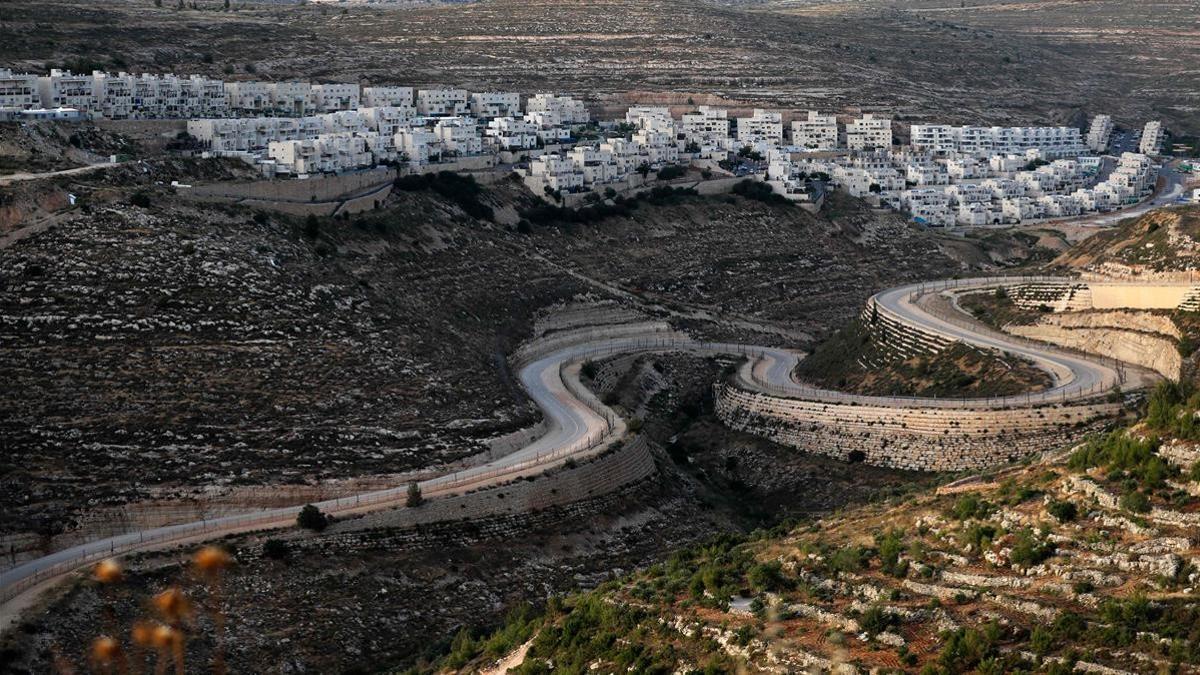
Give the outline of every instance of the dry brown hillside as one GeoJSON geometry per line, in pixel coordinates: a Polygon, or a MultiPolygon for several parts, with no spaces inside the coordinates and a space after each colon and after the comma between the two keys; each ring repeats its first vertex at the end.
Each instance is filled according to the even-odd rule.
{"type": "Polygon", "coordinates": [[[1154,211],[1138,218],[1124,221],[1116,228],[1104,231],[1083,242],[1054,261],[1053,265],[1116,276],[1124,276],[1191,271],[1200,267],[1200,207],[1186,206],[1154,211]]]}

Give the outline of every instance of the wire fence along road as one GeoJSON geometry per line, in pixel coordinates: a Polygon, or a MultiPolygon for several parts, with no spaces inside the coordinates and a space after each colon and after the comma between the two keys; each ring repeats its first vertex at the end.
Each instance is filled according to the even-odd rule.
{"type": "MultiPolygon", "coordinates": [[[[523,348],[513,360],[520,365],[522,383],[548,419],[556,423],[562,442],[547,443],[558,439],[553,430],[523,449],[479,466],[455,471],[417,483],[426,497],[459,494],[501,483],[549,468],[574,456],[582,456],[606,445],[623,425],[614,412],[562,372],[569,363],[629,352],[674,351],[719,355],[739,355],[753,360],[742,369],[750,374],[744,383],[771,395],[831,402],[899,407],[1004,407],[1043,404],[1093,396],[1110,387],[1100,382],[1014,397],[963,399],[935,399],[911,397],[868,397],[821,389],[796,382],[790,376],[798,355],[788,350],[733,343],[695,341],[661,326],[648,328],[651,335],[625,336],[602,330],[577,336],[601,340],[559,348],[539,357],[538,348],[523,348]],[[761,368],[769,377],[756,373],[761,368]]],[[[0,604],[39,584],[102,558],[198,539],[208,539],[235,533],[293,525],[301,504],[136,531],[65,549],[0,572],[0,604]]],[[[378,508],[401,506],[407,501],[408,484],[314,503],[320,510],[335,515],[346,515],[378,508]]],[[[1058,277],[1008,277],[1004,276],[913,285],[908,293],[1035,281],[1075,281],[1058,277]]],[[[981,325],[962,318],[962,329],[980,331],[981,325]]],[[[1046,344],[1029,341],[1029,347],[1044,352],[1051,350],[1046,344]]],[[[911,324],[915,319],[901,315],[898,319],[911,324]]],[[[1014,345],[1019,340],[1004,335],[1014,345]]],[[[928,329],[918,321],[917,328],[928,329]]]]}

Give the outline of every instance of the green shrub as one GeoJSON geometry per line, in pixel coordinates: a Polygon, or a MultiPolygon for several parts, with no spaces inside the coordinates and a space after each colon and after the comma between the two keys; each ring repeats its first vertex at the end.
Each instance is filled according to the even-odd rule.
{"type": "Polygon", "coordinates": [[[425,501],[419,484],[415,481],[408,483],[408,486],[406,496],[406,507],[413,508],[421,506],[425,501]]]}
{"type": "Polygon", "coordinates": [[[481,201],[483,189],[474,177],[447,171],[441,171],[437,173],[413,174],[397,177],[393,184],[396,189],[409,192],[427,190],[431,190],[455,204],[466,213],[477,220],[494,220],[494,209],[481,201]]]}
{"type": "Polygon", "coordinates": [[[789,580],[782,574],[782,565],[777,561],[755,564],[747,574],[747,581],[753,589],[759,592],[773,592],[783,590],[790,587],[789,580]]]}
{"type": "Polygon", "coordinates": [[[774,192],[772,188],[764,182],[746,179],[737,183],[732,187],[732,192],[747,199],[758,201],[766,203],[787,205],[791,203],[780,194],[774,192]]]}
{"type": "Polygon", "coordinates": [[[938,658],[938,663],[946,672],[953,673],[969,672],[985,660],[997,656],[997,646],[1001,634],[999,626],[992,621],[980,629],[970,628],[960,628],[954,631],[949,631],[942,634],[943,646],[938,658]]]}
{"type": "Polygon", "coordinates": [[[1078,509],[1075,503],[1067,501],[1060,501],[1056,500],[1051,502],[1047,507],[1048,512],[1059,521],[1064,523],[1074,521],[1078,516],[1078,509]]]}
{"type": "Polygon", "coordinates": [[[890,575],[901,577],[906,575],[908,567],[907,562],[900,562],[900,554],[904,550],[903,531],[892,529],[882,536],[877,538],[876,542],[883,572],[890,575]]]}
{"type": "Polygon", "coordinates": [[[982,519],[986,518],[995,510],[994,506],[985,500],[980,499],[979,496],[973,493],[969,493],[959,496],[950,511],[949,515],[958,520],[965,520],[973,518],[978,519],[982,519]]]}
{"type": "Polygon", "coordinates": [[[870,636],[874,636],[891,628],[900,624],[900,616],[877,605],[873,605],[863,612],[859,620],[860,628],[870,636]]]}
{"type": "Polygon", "coordinates": [[[828,565],[831,570],[837,572],[857,572],[867,568],[871,557],[870,550],[857,546],[849,546],[839,550],[829,558],[828,565]]]}
{"type": "Polygon", "coordinates": [[[300,511],[297,518],[297,522],[300,527],[318,532],[323,530],[328,526],[329,522],[328,516],[320,511],[315,505],[307,504],[300,511]]]}
{"type": "Polygon", "coordinates": [[[147,208],[151,206],[151,199],[149,194],[141,191],[138,191],[129,196],[129,203],[134,206],[141,208],[147,208]]]}
{"type": "Polygon", "coordinates": [[[1044,656],[1050,652],[1054,647],[1056,642],[1054,635],[1049,629],[1039,625],[1034,627],[1030,636],[1030,647],[1033,652],[1039,656],[1044,656]]]}
{"type": "Polygon", "coordinates": [[[1042,542],[1037,540],[1031,530],[1027,528],[1018,533],[1010,555],[1010,561],[1022,567],[1029,567],[1036,565],[1053,556],[1056,550],[1056,545],[1051,542],[1042,542]]]}
{"type": "Polygon", "coordinates": [[[660,180],[671,180],[682,177],[687,173],[686,168],[678,165],[669,165],[664,167],[657,172],[657,178],[660,180]]]}
{"type": "Polygon", "coordinates": [[[1121,496],[1119,500],[1119,505],[1121,508],[1134,513],[1148,513],[1151,509],[1151,504],[1149,499],[1144,493],[1135,490],[1126,493],[1121,496]]]}

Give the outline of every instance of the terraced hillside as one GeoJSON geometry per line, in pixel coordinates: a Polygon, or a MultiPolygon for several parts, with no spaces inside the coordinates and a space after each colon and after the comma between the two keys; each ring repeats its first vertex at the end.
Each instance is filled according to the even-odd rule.
{"type": "MultiPolygon", "coordinates": [[[[1134,427],[1096,438],[1058,457],[891,503],[855,508],[800,526],[782,527],[745,538],[721,537],[589,593],[550,603],[543,618],[518,622],[528,641],[513,673],[587,671],[791,672],[809,669],[860,672],[870,669],[932,673],[983,672],[1068,672],[1147,673],[1189,670],[1200,656],[1199,607],[1193,591],[1198,580],[1196,538],[1200,528],[1200,453],[1193,421],[1197,403],[1187,392],[1165,385],[1152,398],[1147,419],[1134,427]]],[[[486,640],[457,642],[450,661],[486,666],[486,640]]]]}

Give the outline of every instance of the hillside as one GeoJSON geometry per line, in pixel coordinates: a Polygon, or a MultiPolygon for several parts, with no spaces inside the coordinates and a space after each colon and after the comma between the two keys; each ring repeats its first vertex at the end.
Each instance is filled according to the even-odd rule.
{"type": "MultiPolygon", "coordinates": [[[[237,174],[233,165],[176,161],[118,167],[103,173],[0,187],[11,208],[0,258],[4,270],[0,304],[5,380],[0,396],[8,454],[0,466],[1,530],[15,552],[62,545],[56,538],[131,522],[158,522],[236,504],[273,504],[346,493],[409,473],[435,469],[487,450],[490,441],[536,422],[536,413],[512,382],[505,359],[531,332],[538,312],[570,298],[609,299],[705,336],[802,346],[855,314],[871,291],[902,281],[947,275],[965,267],[938,238],[898,220],[848,206],[821,216],[738,198],[683,197],[632,204],[625,215],[586,225],[550,222],[518,229],[468,215],[459,201],[428,188],[397,190],[385,209],[348,220],[303,220],[181,200],[164,182],[218,180],[237,174]]],[[[534,200],[507,180],[474,196],[511,220],[534,200]]]]}
{"type": "MultiPolygon", "coordinates": [[[[801,345],[857,313],[869,292],[901,281],[947,275],[993,259],[984,248],[944,239],[847,201],[820,215],[734,196],[704,197],[672,193],[625,204],[623,214],[584,224],[545,219],[537,224],[506,225],[487,219],[515,222],[535,201],[507,180],[485,189],[443,178],[396,190],[383,209],[355,218],[304,220],[184,200],[167,184],[237,177],[235,164],[148,161],[99,173],[0,187],[16,207],[0,250],[4,273],[0,299],[5,385],[0,394],[9,453],[0,469],[6,550],[15,561],[104,533],[257,506],[291,504],[401,481],[406,473],[434,470],[487,449],[489,441],[537,420],[511,379],[504,358],[567,302],[671,321],[697,335],[801,345]],[[69,206],[67,192],[83,197],[69,206]]],[[[368,579],[387,577],[404,589],[406,614],[332,659],[316,648],[295,658],[316,668],[404,664],[462,626],[493,626],[509,604],[600,582],[610,569],[642,567],[715,531],[739,532],[786,515],[819,512],[916,480],[913,476],[813,458],[725,428],[711,416],[711,386],[728,363],[661,360],[657,369],[641,363],[658,396],[625,402],[630,416],[640,416],[666,474],[663,487],[640,486],[559,517],[549,513],[462,531],[457,525],[415,535],[385,532],[351,539],[294,534],[304,562],[285,566],[261,557],[261,537],[241,542],[239,621],[247,647],[236,661],[250,671],[276,667],[292,649],[254,637],[312,591],[311,578],[330,579],[320,602],[340,608],[300,624],[272,628],[311,644],[347,621],[382,621],[395,612],[368,579]],[[473,602],[443,602],[443,586],[426,584],[445,555],[463,561],[446,581],[478,589],[473,602]],[[500,537],[530,536],[529,546],[500,559],[483,555],[500,537]],[[613,532],[595,525],[597,512],[611,513],[613,532]]],[[[51,644],[68,643],[77,655],[95,617],[70,603],[96,608],[84,587],[25,628],[19,653],[45,665],[51,644]]],[[[139,594],[167,581],[159,572],[170,553],[148,557],[127,602],[136,615],[139,594]]]]}
{"type": "Polygon", "coordinates": [[[1116,227],[1098,233],[1056,259],[1052,265],[1119,277],[1180,277],[1179,273],[1189,272],[1200,267],[1200,206],[1181,206],[1165,209],[1158,209],[1138,218],[1125,220],[1116,227]]]}
{"type": "Polygon", "coordinates": [[[921,673],[994,672],[1174,672],[1194,666],[1200,654],[1196,534],[1200,531],[1200,451],[1192,420],[1198,403],[1188,392],[1164,386],[1152,399],[1146,422],[1094,439],[1069,453],[916,496],[846,510],[809,523],[758,532],[748,537],[721,537],[586,594],[552,601],[541,619],[520,618],[490,640],[460,640],[445,665],[469,662],[478,667],[511,635],[532,637],[517,673],[569,672],[775,672],[814,669],[856,673],[872,669],[921,673]]]}

